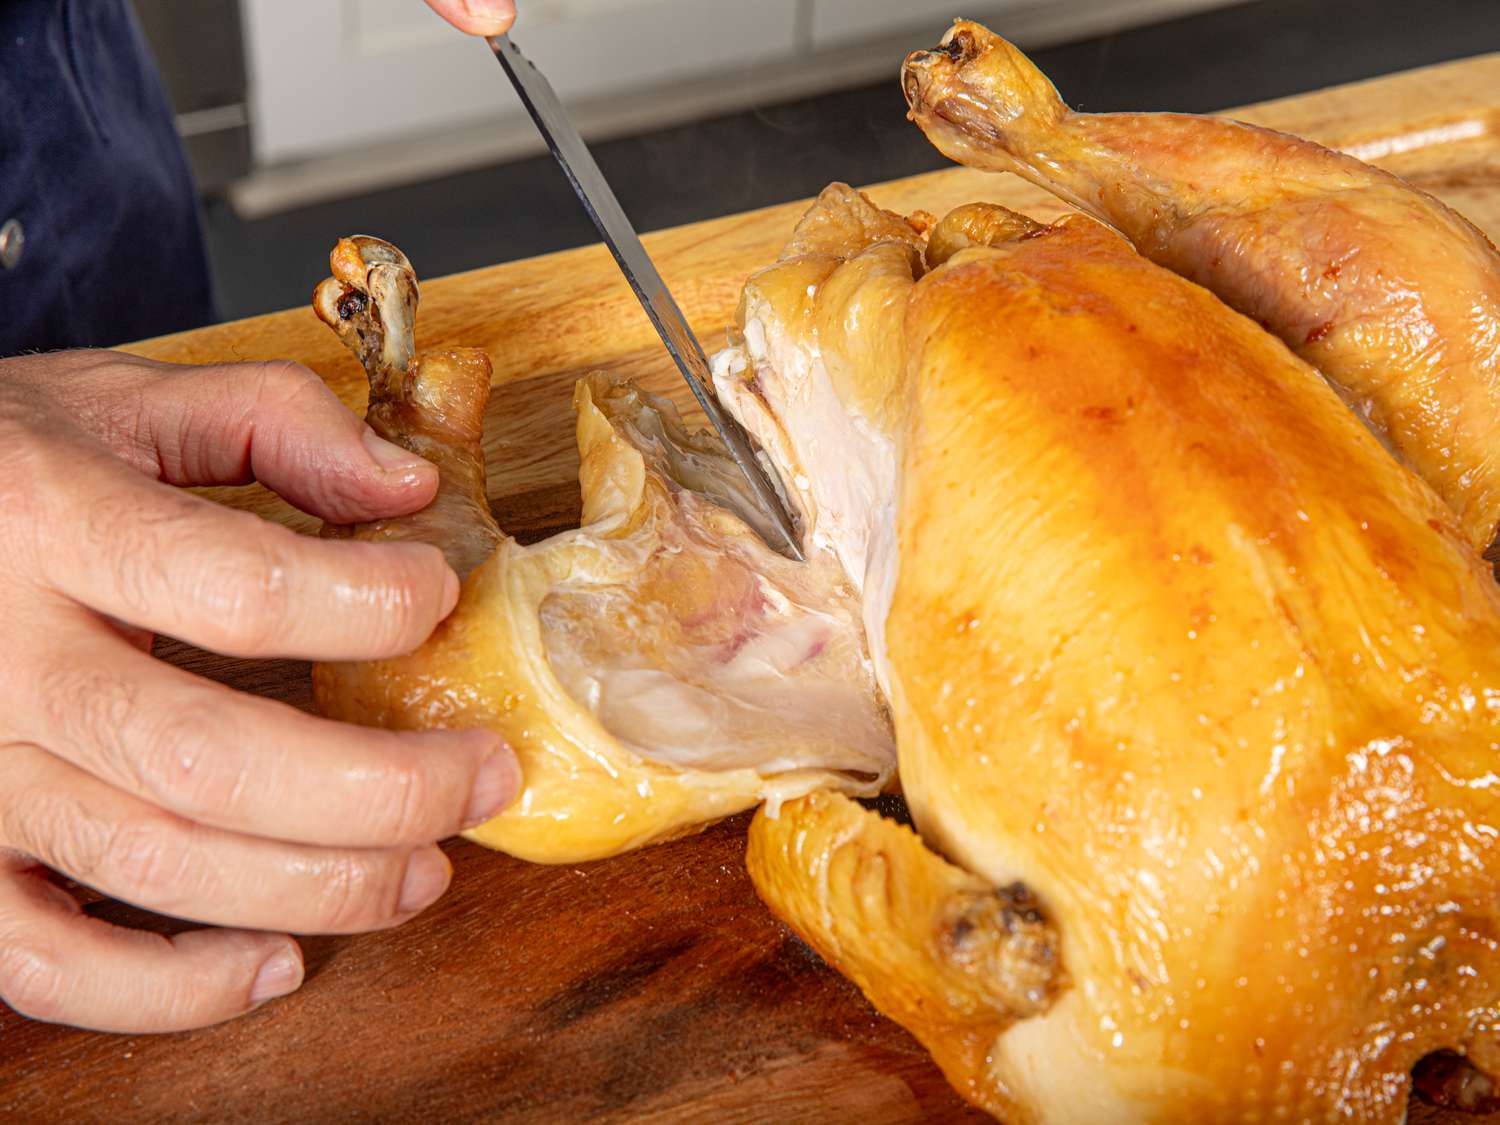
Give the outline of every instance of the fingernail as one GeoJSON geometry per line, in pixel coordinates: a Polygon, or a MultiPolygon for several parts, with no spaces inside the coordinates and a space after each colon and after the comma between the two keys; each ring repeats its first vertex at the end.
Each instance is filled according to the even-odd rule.
{"type": "Polygon", "coordinates": [[[511,803],[519,787],[519,773],[513,753],[506,747],[493,752],[485,759],[476,775],[463,827],[470,828],[489,820],[511,803]]]}
{"type": "Polygon", "coordinates": [[[381,437],[371,428],[366,426],[361,436],[362,443],[376,465],[385,473],[391,475],[412,475],[433,470],[433,466],[423,458],[381,437]]]}
{"type": "Polygon", "coordinates": [[[417,912],[432,904],[445,890],[451,874],[451,865],[440,849],[429,847],[414,852],[408,862],[398,904],[398,913],[405,914],[417,912]]]}
{"type": "Polygon", "coordinates": [[[251,1006],[258,1006],[276,998],[290,994],[299,988],[303,979],[304,969],[300,954],[294,946],[274,954],[263,963],[253,983],[250,995],[251,1006]]]}
{"type": "Polygon", "coordinates": [[[504,34],[514,22],[515,8],[512,0],[466,0],[464,6],[470,18],[472,33],[486,36],[504,34]]]}

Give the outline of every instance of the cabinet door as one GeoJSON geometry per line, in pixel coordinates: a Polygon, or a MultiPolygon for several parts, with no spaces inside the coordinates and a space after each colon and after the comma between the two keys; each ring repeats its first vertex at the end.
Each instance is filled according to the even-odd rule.
{"type": "MultiPolygon", "coordinates": [[[[449,29],[418,0],[243,0],[256,157],[262,164],[330,153],[338,148],[523,112],[488,48],[449,29]]],[[[795,52],[798,0],[523,0],[516,38],[565,99],[598,98],[650,87],[661,81],[706,75],[795,52]]]]}
{"type": "MultiPolygon", "coordinates": [[[[985,0],[968,8],[948,0],[810,0],[812,7],[812,41],[815,48],[831,47],[910,30],[916,32],[929,29],[933,44],[945,32],[956,15],[982,20],[1024,4],[1035,7],[1034,0],[985,0]]],[[[1054,5],[1066,4],[1067,0],[1051,0],[1054,5]]]]}

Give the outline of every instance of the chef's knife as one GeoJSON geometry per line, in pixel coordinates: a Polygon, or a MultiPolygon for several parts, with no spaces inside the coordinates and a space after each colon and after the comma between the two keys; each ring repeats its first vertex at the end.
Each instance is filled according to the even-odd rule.
{"type": "Polygon", "coordinates": [[[714,429],[718,432],[784,544],[771,544],[802,560],[792,518],[779,492],[753,450],[748,435],[717,401],[706,355],[607,182],[548,81],[506,35],[489,38],[488,42],[631,286],[714,429]]]}

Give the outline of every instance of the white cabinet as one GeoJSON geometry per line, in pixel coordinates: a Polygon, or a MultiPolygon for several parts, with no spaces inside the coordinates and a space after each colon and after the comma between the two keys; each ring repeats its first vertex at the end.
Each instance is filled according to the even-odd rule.
{"type": "MultiPolygon", "coordinates": [[[[250,102],[256,160],[261,165],[335,153],[338,149],[430,132],[522,110],[486,46],[450,30],[419,0],[243,0],[250,73],[250,102]]],[[[799,0],[521,0],[516,38],[566,100],[595,99],[791,55],[797,51],[799,0]]]]}
{"type": "Polygon", "coordinates": [[[990,0],[966,7],[951,0],[812,0],[811,38],[814,48],[823,48],[876,38],[904,31],[929,31],[933,45],[951,24],[956,14],[975,19],[989,19],[996,13],[1025,4],[1027,0],[990,0]]]}
{"type": "MultiPolygon", "coordinates": [[[[955,0],[520,0],[516,39],[569,102],[585,135],[602,138],[877,80],[893,80],[904,50],[936,43],[956,11],[988,23],[1026,47],[1118,29],[1236,0],[979,0],[965,9],[955,0]]],[[[255,214],[539,152],[542,144],[487,47],[448,28],[421,0],[241,0],[249,64],[249,104],[255,171],[232,187],[230,197],[243,214],[255,214]]]]}
{"type": "Polygon", "coordinates": [[[830,51],[866,41],[909,35],[910,46],[933,45],[958,15],[987,24],[1028,48],[1077,37],[1101,34],[1209,8],[1227,6],[1242,0],[974,0],[968,4],[951,0],[805,0],[811,7],[811,45],[815,50],[830,51]]]}

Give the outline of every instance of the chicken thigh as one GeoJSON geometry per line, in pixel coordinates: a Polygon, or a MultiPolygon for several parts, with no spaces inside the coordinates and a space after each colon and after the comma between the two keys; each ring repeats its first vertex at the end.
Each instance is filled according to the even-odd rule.
{"type": "Polygon", "coordinates": [[[916,52],[906,62],[903,79],[912,117],[939,149],[962,164],[1017,173],[1119,229],[1149,258],[1209,288],[1233,307],[1259,321],[1322,372],[1372,428],[1458,512],[1465,535],[1479,551],[1492,544],[1500,518],[1500,257],[1485,236],[1449,207],[1382,171],[1299,138],[1226,120],[1169,113],[1084,114],[1070,111],[1046,77],[1014,46],[976,23],[959,21],[936,50],[916,52]]]}
{"type": "Polygon", "coordinates": [[[480,726],[501,732],[519,754],[525,785],[516,805],[467,835],[484,844],[539,862],[594,859],[692,830],[736,811],[826,788],[864,795],[881,790],[895,763],[891,727],[865,642],[857,592],[832,554],[820,552],[801,565],[772,552],[749,524],[760,518],[738,469],[714,439],[686,431],[670,402],[596,374],[575,388],[584,526],[538,544],[522,546],[501,533],[486,502],[481,430],[492,370],[484,353],[464,349],[417,354],[413,337],[418,288],[411,266],[396,248],[373,238],[341,240],[314,307],[366,365],[372,387],[367,420],[378,433],[436,462],[442,483],[434,504],[412,516],[324,533],[365,539],[408,538],[440,546],[464,581],[458,607],[423,646],[405,658],[315,666],[314,693],[321,710],[334,718],[393,728],[480,726]]]}
{"type": "Polygon", "coordinates": [[[896,722],[900,772],[915,832],[835,793],[818,792],[757,815],[750,832],[749,871],[770,908],[924,1043],[963,1095],[1007,1122],[1400,1121],[1418,1061],[1440,1057],[1474,1090],[1500,1069],[1500,592],[1450,509],[1366,430],[1315,370],[1203,288],[1141,257],[1121,236],[1078,214],[1045,228],[996,208],[962,209],[937,224],[922,256],[865,215],[866,202],[824,194],[815,230],[747,287],[741,348],[720,360],[723,382],[810,388],[773,425],[752,409],[740,413],[768,448],[784,443],[840,529],[850,570],[865,573],[865,615],[896,722]],[[820,451],[827,424],[799,434],[798,421],[843,405],[855,456],[820,451]]]}

